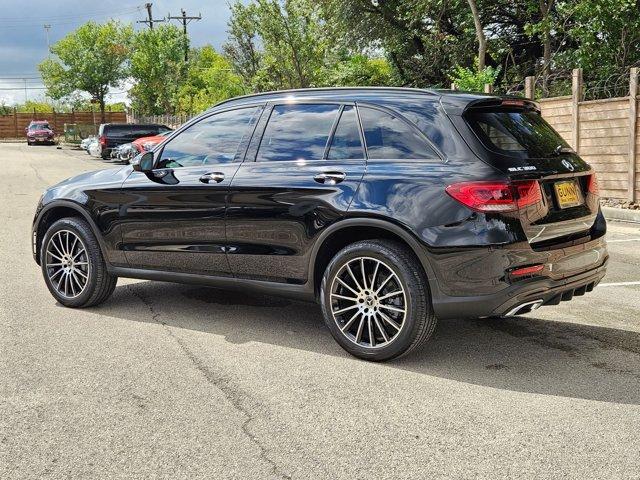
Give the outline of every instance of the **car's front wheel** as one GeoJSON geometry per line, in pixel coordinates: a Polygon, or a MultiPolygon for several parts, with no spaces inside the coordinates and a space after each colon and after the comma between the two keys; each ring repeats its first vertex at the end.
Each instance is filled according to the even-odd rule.
{"type": "Polygon", "coordinates": [[[117,277],[109,275],[96,238],[87,222],[82,219],[73,217],[61,219],[51,225],[44,236],[40,254],[42,272],[48,289],[57,301],[68,307],[89,307],[103,302],[112,294],[117,282],[117,277]]]}
{"type": "Polygon", "coordinates": [[[388,360],[410,352],[424,343],[431,336],[436,324],[436,318],[432,311],[428,284],[425,273],[413,252],[401,244],[386,240],[365,240],[349,245],[337,253],[328,266],[323,277],[320,294],[324,320],[336,341],[348,352],[360,358],[377,361],[388,360]]]}

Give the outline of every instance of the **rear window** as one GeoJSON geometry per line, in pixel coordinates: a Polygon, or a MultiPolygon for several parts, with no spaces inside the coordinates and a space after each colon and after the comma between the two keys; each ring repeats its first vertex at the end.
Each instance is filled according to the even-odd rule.
{"type": "Polygon", "coordinates": [[[482,143],[489,149],[505,155],[521,158],[547,158],[557,155],[560,149],[570,148],[561,136],[536,112],[530,111],[503,110],[497,111],[473,110],[465,114],[465,119],[482,143]]]}

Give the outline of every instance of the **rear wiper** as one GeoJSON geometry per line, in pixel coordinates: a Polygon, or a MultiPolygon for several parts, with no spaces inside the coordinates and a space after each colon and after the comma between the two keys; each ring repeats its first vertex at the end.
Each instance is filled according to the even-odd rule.
{"type": "Polygon", "coordinates": [[[566,153],[575,153],[575,152],[571,147],[560,145],[558,145],[555,149],[554,151],[555,155],[558,155],[566,153]]]}

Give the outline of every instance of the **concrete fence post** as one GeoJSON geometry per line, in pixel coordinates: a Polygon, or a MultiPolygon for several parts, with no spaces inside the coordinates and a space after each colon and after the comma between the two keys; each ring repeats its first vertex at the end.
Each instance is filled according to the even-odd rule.
{"type": "Polygon", "coordinates": [[[450,89],[453,90],[457,90],[457,86],[453,81],[450,86],[450,89]]]}
{"type": "Polygon", "coordinates": [[[487,83],[485,84],[484,85],[484,93],[490,94],[493,93],[493,85],[487,83]]]}
{"type": "Polygon", "coordinates": [[[532,100],[536,99],[535,98],[535,77],[533,76],[529,76],[525,77],[525,98],[532,100]]]}
{"type": "Polygon", "coordinates": [[[583,80],[583,74],[582,69],[578,68],[579,69],[573,69],[572,76],[572,127],[573,149],[577,152],[579,152],[580,131],[579,126],[579,104],[582,100],[583,80]]]}
{"type": "Polygon", "coordinates": [[[636,175],[636,155],[637,151],[636,144],[636,132],[638,120],[637,109],[638,85],[638,78],[640,70],[637,66],[630,69],[629,112],[629,138],[628,161],[628,200],[634,202],[636,199],[635,191],[636,175]]]}

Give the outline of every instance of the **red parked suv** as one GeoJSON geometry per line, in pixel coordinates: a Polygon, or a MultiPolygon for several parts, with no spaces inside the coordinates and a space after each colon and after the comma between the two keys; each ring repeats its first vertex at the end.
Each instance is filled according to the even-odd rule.
{"type": "Polygon", "coordinates": [[[43,143],[54,144],[55,133],[50,126],[48,121],[31,121],[29,125],[25,130],[28,145],[32,145],[38,143],[43,143]]]}

